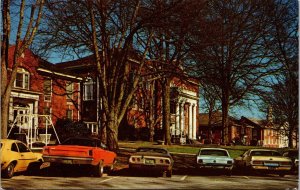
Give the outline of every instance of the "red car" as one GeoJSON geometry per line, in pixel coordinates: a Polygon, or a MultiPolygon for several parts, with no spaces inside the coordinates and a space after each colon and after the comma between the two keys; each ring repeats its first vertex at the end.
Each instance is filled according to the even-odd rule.
{"type": "Polygon", "coordinates": [[[88,165],[92,166],[93,175],[101,177],[104,171],[104,167],[108,169],[108,171],[112,171],[114,167],[116,160],[116,153],[106,150],[106,146],[97,138],[84,138],[74,137],[68,139],[61,144],[53,146],[45,146],[43,149],[43,156],[44,162],[57,163],[63,164],[84,165],[88,165]]]}

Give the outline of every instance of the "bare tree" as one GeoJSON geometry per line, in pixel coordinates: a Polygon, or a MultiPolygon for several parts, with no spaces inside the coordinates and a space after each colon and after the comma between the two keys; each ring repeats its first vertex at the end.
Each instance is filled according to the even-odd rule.
{"type": "Polygon", "coordinates": [[[2,31],[3,29],[1,44],[1,138],[7,138],[8,113],[9,111],[9,101],[13,84],[16,78],[17,70],[20,65],[22,61],[21,57],[24,52],[31,44],[35,35],[40,22],[44,1],[44,0],[31,1],[30,4],[24,0],[20,1],[20,4],[18,4],[9,0],[3,0],[2,3],[2,31]],[[13,59],[11,64],[9,61],[8,49],[10,48],[11,29],[12,27],[11,20],[11,8],[13,5],[18,11],[19,21],[16,26],[17,29],[16,34],[15,41],[15,45],[13,53],[13,59]],[[27,5],[31,7],[29,13],[26,13],[26,9],[27,5]],[[28,20],[25,16],[29,15],[28,20]]]}
{"type": "Polygon", "coordinates": [[[192,39],[194,43],[191,57],[197,62],[189,64],[196,67],[197,74],[202,83],[207,83],[216,86],[219,90],[218,95],[221,101],[222,111],[223,141],[226,145],[228,142],[228,113],[230,108],[239,104],[243,104],[243,100],[247,99],[252,94],[255,86],[260,85],[260,81],[278,68],[272,64],[272,60],[270,57],[270,51],[264,47],[264,37],[268,30],[268,18],[265,13],[270,11],[270,6],[271,1],[251,1],[235,0],[217,1],[212,0],[207,2],[206,9],[207,13],[204,20],[205,24],[205,28],[201,28],[197,31],[192,39]]]}
{"type": "Polygon", "coordinates": [[[110,150],[118,149],[118,128],[121,121],[124,116],[141,79],[142,68],[145,66],[147,52],[149,51],[150,43],[153,35],[152,28],[159,23],[179,5],[180,0],[174,0],[167,6],[158,9],[162,1],[121,0],[111,1],[83,1],[79,0],[71,1],[62,1],[52,0],[47,5],[46,25],[40,33],[46,38],[41,38],[44,45],[44,49],[54,49],[66,53],[70,52],[76,55],[83,56],[89,54],[93,55],[94,61],[97,66],[97,72],[103,107],[103,118],[107,133],[107,143],[110,150]],[[144,30],[146,28],[151,30],[144,30]]]}
{"type": "MultiPolygon", "coordinates": [[[[189,45],[188,47],[187,42],[191,34],[191,30],[195,23],[194,23],[200,15],[202,9],[203,1],[196,1],[184,0],[177,8],[174,12],[167,17],[162,20],[162,25],[153,29],[153,39],[151,42],[151,47],[149,53],[150,60],[154,60],[153,63],[154,64],[151,69],[155,76],[159,78],[160,83],[162,87],[162,114],[163,118],[162,121],[164,133],[164,140],[167,145],[171,145],[170,124],[170,99],[171,101],[170,92],[171,94],[170,84],[173,78],[176,77],[180,79],[186,79],[187,75],[182,69],[184,59],[187,54],[189,50],[189,45]]],[[[166,2],[160,6],[169,6],[170,2],[166,2]]],[[[161,9],[163,7],[158,7],[161,9]]]]}
{"type": "Polygon", "coordinates": [[[284,1],[280,0],[273,3],[272,10],[268,14],[270,21],[270,33],[265,38],[267,48],[272,52],[273,61],[279,64],[283,68],[277,74],[267,80],[264,89],[258,89],[258,93],[262,99],[264,103],[260,106],[263,111],[269,106],[272,106],[275,120],[281,126],[285,126],[285,132],[288,136],[289,141],[288,146],[293,148],[293,140],[297,138],[293,134],[297,134],[299,126],[298,120],[299,102],[299,98],[298,89],[299,85],[298,46],[298,3],[295,1],[284,1]],[[284,124],[288,121],[288,125],[284,124]]]}

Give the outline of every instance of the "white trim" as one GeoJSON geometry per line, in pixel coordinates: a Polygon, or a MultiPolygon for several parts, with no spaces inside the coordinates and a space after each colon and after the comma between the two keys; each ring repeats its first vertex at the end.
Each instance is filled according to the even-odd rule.
{"type": "Polygon", "coordinates": [[[83,80],[82,77],[79,77],[70,75],[57,72],[48,70],[47,69],[39,68],[36,70],[40,71],[53,74],[60,76],[62,76],[70,78],[79,80],[83,80]]]}

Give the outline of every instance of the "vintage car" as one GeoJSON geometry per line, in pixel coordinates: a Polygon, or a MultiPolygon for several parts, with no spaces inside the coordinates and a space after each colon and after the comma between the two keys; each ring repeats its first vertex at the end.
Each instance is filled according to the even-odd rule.
{"type": "Polygon", "coordinates": [[[231,175],[234,162],[233,158],[230,157],[230,155],[226,149],[218,148],[202,148],[199,151],[198,155],[197,153],[197,167],[201,170],[222,170],[226,172],[226,175],[231,175]]]}
{"type": "Polygon", "coordinates": [[[129,162],[129,169],[133,171],[138,170],[149,170],[161,172],[163,173],[163,176],[172,177],[173,160],[170,154],[166,149],[160,148],[145,147],[141,147],[136,149],[136,152],[131,155],[128,162],[129,162]]]}
{"type": "Polygon", "coordinates": [[[74,137],[66,140],[61,144],[52,146],[45,146],[43,149],[43,157],[45,162],[50,162],[50,166],[52,165],[63,164],[80,165],[87,166],[92,168],[92,172],[94,176],[102,177],[105,167],[110,173],[114,169],[114,165],[116,161],[116,153],[107,150],[106,146],[97,138],[90,138],[74,137]]]}
{"type": "Polygon", "coordinates": [[[283,156],[288,157],[291,159],[293,164],[291,170],[292,173],[298,173],[299,167],[299,151],[297,150],[287,150],[289,151],[285,151],[283,154],[283,156]]]}
{"type": "Polygon", "coordinates": [[[249,149],[249,150],[245,152],[240,156],[236,158],[235,159],[235,164],[237,168],[237,169],[242,170],[245,172],[249,173],[257,171],[265,173],[272,173],[279,174],[279,176],[283,177],[290,171],[292,166],[292,162],[291,159],[283,156],[277,151],[276,150],[264,149],[249,149]]]}
{"type": "Polygon", "coordinates": [[[39,169],[43,162],[42,154],[40,153],[34,153],[22,142],[17,140],[7,139],[1,139],[1,150],[0,148],[1,154],[1,170],[2,176],[6,178],[12,178],[15,172],[32,171],[39,170],[39,169]]]}

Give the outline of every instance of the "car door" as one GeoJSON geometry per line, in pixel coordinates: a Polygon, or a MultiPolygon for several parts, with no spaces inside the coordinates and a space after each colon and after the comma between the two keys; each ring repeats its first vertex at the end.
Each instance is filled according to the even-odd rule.
{"type": "Polygon", "coordinates": [[[31,151],[24,143],[18,142],[17,145],[19,149],[20,156],[19,160],[21,161],[22,165],[22,167],[21,165],[23,171],[25,171],[30,163],[36,161],[37,158],[36,157],[31,151]]]}
{"type": "Polygon", "coordinates": [[[18,147],[16,143],[12,143],[9,151],[7,154],[11,159],[10,158],[10,162],[14,161],[18,161],[17,162],[14,169],[16,171],[14,172],[23,171],[24,161],[21,159],[21,155],[19,151],[18,147]]]}

